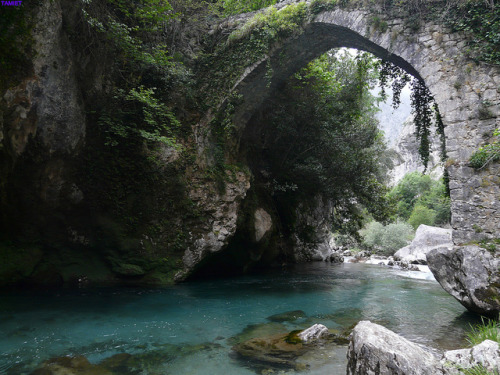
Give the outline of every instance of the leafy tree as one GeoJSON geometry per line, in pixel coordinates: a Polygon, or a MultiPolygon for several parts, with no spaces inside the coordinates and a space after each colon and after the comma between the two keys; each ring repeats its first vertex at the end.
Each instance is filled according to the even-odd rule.
{"type": "Polygon", "coordinates": [[[383,221],[387,216],[386,191],[379,168],[380,153],[384,148],[375,117],[374,97],[367,90],[375,84],[377,63],[369,54],[361,53],[354,57],[346,53],[328,53],[316,60],[290,79],[283,89],[262,111],[253,125],[249,125],[246,136],[253,156],[258,155],[253,161],[262,178],[272,189],[278,207],[293,206],[290,202],[312,199],[318,194],[335,203],[335,216],[338,226],[356,233],[362,221],[359,204],[365,206],[372,215],[383,221]]]}
{"type": "Polygon", "coordinates": [[[416,204],[408,220],[409,224],[415,229],[417,229],[419,225],[423,224],[433,226],[436,220],[436,212],[433,210],[421,204],[416,204]]]}
{"type": "Polygon", "coordinates": [[[419,172],[412,172],[405,175],[401,181],[392,189],[388,195],[389,199],[396,203],[396,216],[404,220],[409,220],[412,215],[415,223],[419,222],[425,217],[427,221],[422,223],[430,225],[448,223],[450,219],[450,200],[447,194],[446,187],[442,179],[436,181],[431,179],[429,175],[424,175],[419,172]],[[428,209],[424,211],[421,207],[428,209]],[[417,211],[414,209],[419,206],[417,211]]]}

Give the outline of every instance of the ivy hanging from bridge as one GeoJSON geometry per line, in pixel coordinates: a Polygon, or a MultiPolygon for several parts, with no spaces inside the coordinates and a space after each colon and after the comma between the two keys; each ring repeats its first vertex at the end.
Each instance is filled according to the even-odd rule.
{"type": "Polygon", "coordinates": [[[414,122],[416,130],[415,134],[417,139],[420,143],[419,148],[419,154],[425,169],[427,169],[431,146],[430,131],[433,121],[436,125],[436,132],[440,135],[441,147],[441,157],[446,158],[445,146],[444,125],[438,107],[433,98],[429,90],[421,79],[411,76],[401,68],[388,61],[382,61],[379,78],[382,97],[386,97],[386,88],[391,84],[393,95],[393,108],[397,108],[400,104],[400,97],[402,90],[408,82],[411,87],[411,104],[414,122]]]}

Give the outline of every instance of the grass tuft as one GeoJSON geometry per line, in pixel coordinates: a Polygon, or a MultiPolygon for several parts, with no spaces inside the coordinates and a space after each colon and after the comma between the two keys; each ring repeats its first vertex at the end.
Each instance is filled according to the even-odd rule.
{"type": "Polygon", "coordinates": [[[479,344],[486,340],[491,340],[496,342],[500,344],[500,321],[492,319],[486,319],[482,318],[482,324],[478,324],[473,326],[471,324],[471,331],[467,335],[467,340],[472,347],[479,344]]]}

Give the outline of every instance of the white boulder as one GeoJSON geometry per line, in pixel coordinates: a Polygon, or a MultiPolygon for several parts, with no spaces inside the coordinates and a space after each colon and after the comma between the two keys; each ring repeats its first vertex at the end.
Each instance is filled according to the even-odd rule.
{"type": "Polygon", "coordinates": [[[394,259],[403,261],[414,264],[427,264],[427,258],[426,254],[432,250],[437,248],[446,247],[453,248],[452,237],[452,229],[448,229],[429,226],[423,224],[418,227],[414,240],[409,245],[398,250],[394,255],[394,259]]]}

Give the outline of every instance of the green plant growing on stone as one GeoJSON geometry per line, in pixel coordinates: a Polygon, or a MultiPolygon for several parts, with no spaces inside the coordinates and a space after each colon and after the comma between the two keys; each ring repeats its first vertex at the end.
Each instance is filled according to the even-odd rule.
{"type": "Polygon", "coordinates": [[[377,16],[373,16],[370,23],[374,28],[376,30],[381,33],[383,33],[388,30],[388,25],[386,21],[377,16]]]}
{"type": "Polygon", "coordinates": [[[306,3],[300,3],[287,6],[279,10],[273,7],[269,7],[265,12],[256,14],[239,29],[230,34],[227,42],[230,44],[243,39],[249,36],[254,32],[258,32],[265,35],[265,39],[272,41],[280,37],[287,37],[302,31],[302,27],[308,16],[308,7],[306,3]]]}
{"type": "Polygon", "coordinates": [[[498,343],[500,346],[500,321],[495,319],[488,319],[481,317],[481,323],[476,325],[470,326],[470,331],[467,335],[467,340],[471,347],[479,344],[486,340],[491,340],[498,343]]]}
{"type": "Polygon", "coordinates": [[[460,373],[464,375],[499,375],[499,371],[498,370],[490,371],[482,365],[477,365],[470,368],[464,369],[460,369],[460,373]]]}
{"type": "Polygon", "coordinates": [[[310,9],[312,14],[317,14],[321,12],[333,9],[337,6],[337,0],[313,0],[310,4],[310,9]]]}
{"type": "Polygon", "coordinates": [[[249,12],[256,11],[263,8],[276,4],[278,0],[218,0],[217,3],[218,6],[222,7],[224,15],[231,15],[249,12]]]}
{"type": "Polygon", "coordinates": [[[493,136],[496,139],[491,143],[480,147],[477,151],[473,153],[469,159],[469,165],[473,168],[478,170],[482,169],[490,163],[495,162],[500,160],[500,128],[498,128],[494,131],[493,136]]]}
{"type": "Polygon", "coordinates": [[[483,232],[483,230],[479,225],[475,224],[474,223],[472,227],[475,232],[475,233],[479,233],[483,232]]]}

